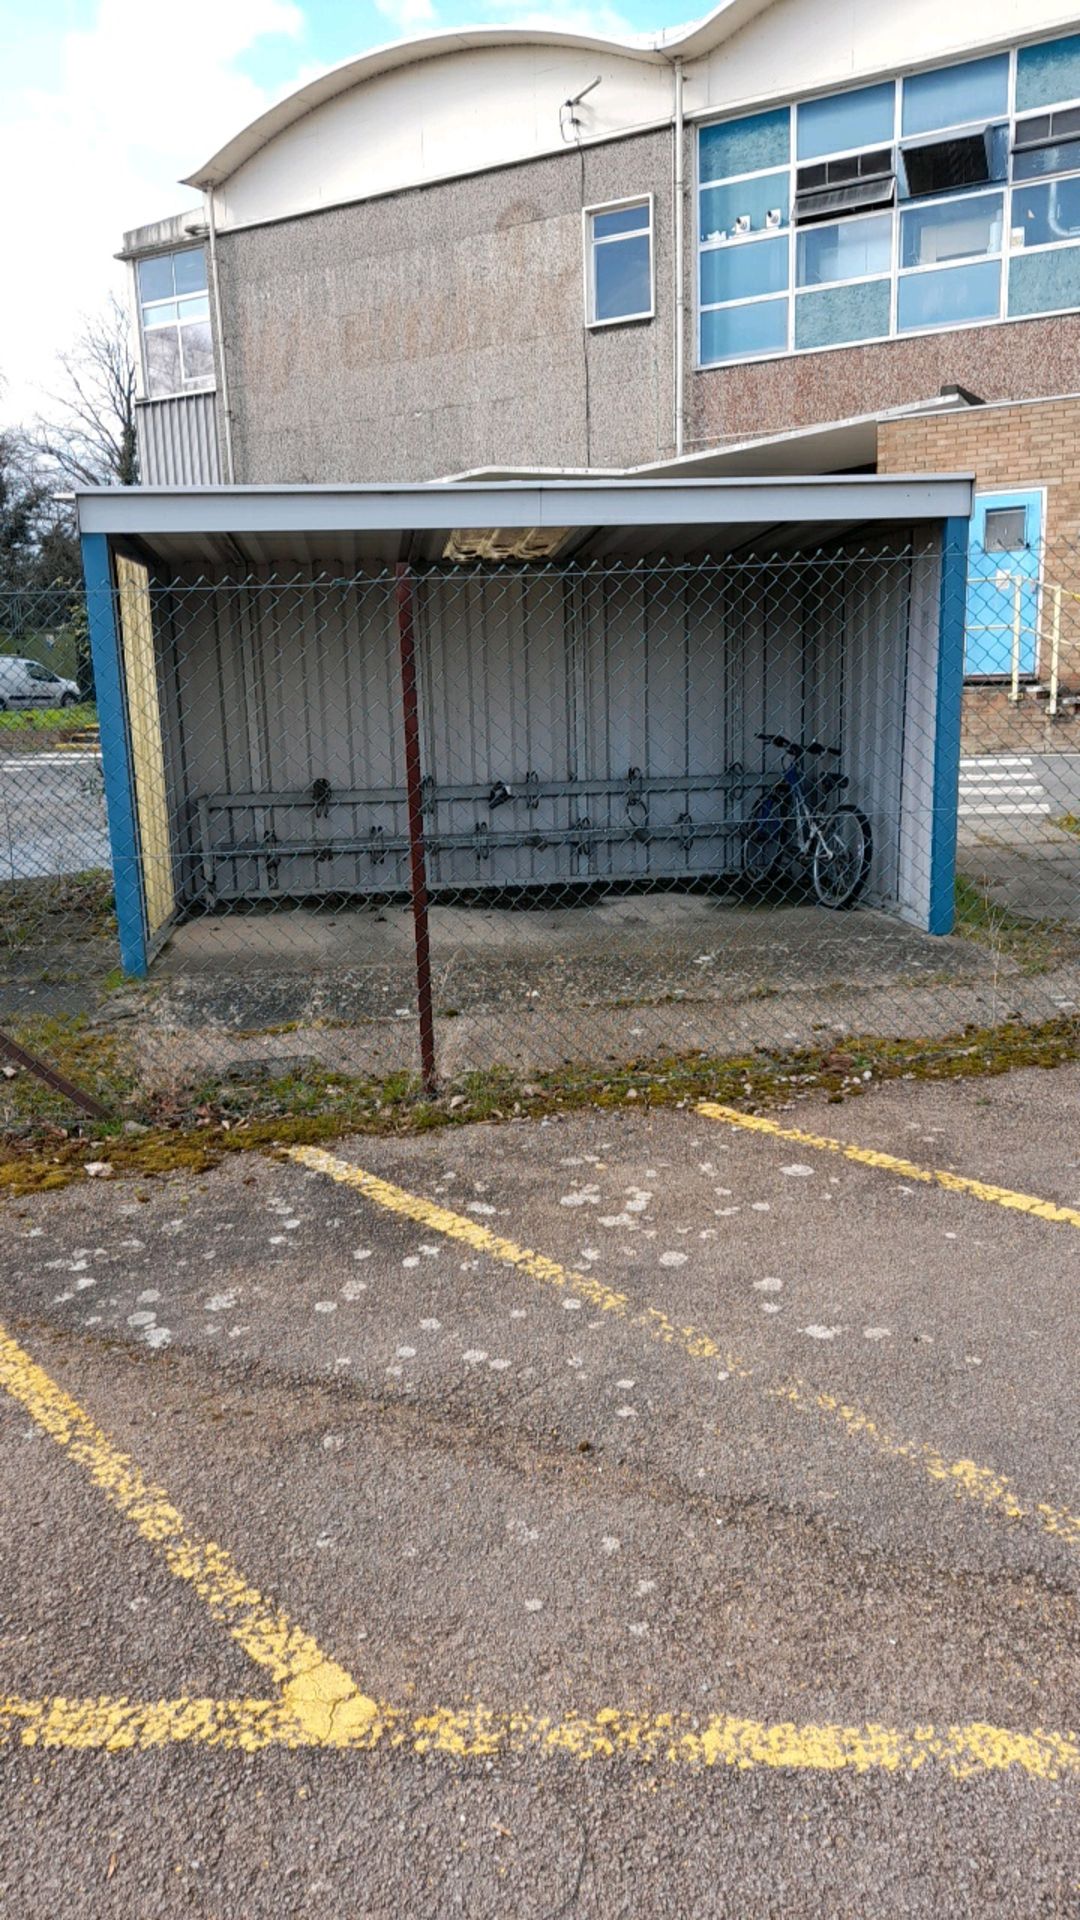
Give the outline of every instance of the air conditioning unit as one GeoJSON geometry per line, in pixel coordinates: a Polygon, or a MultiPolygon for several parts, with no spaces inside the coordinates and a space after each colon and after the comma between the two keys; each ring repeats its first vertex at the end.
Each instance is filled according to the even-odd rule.
{"type": "Polygon", "coordinates": [[[736,216],[734,223],[733,230],[735,234],[745,234],[751,232],[751,217],[747,212],[736,216]]]}

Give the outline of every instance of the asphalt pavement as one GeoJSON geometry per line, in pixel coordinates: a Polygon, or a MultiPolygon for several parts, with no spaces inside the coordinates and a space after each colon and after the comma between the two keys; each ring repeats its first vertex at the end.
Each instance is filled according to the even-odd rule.
{"type": "Polygon", "coordinates": [[[69,749],[7,751],[0,745],[0,880],[21,880],[80,872],[111,866],[100,753],[69,749]]]}
{"type": "Polygon", "coordinates": [[[752,1126],[723,1110],[601,1113],[231,1159],[207,1176],[119,1182],[102,1173],[60,1193],[8,1205],[0,1250],[0,1478],[6,1537],[0,1608],[0,1911],[7,1916],[498,1916],[1020,1916],[1080,1914],[1080,1410],[1074,1357],[1080,1318],[1080,1068],[934,1086],[900,1082],[839,1105],[814,1097],[752,1126]]]}

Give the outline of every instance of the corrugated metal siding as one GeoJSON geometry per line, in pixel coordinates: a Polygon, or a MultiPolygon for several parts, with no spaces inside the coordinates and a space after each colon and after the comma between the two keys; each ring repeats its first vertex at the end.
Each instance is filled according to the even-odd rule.
{"type": "MultiPolygon", "coordinates": [[[[765,777],[775,780],[780,758],[754,738],[764,728],[840,745],[852,799],[871,815],[876,850],[869,898],[915,914],[924,880],[923,816],[902,845],[904,784],[929,764],[937,628],[912,625],[910,555],[902,538],[873,553],[795,564],[732,565],[727,576],[634,574],[590,578],[478,573],[416,583],[429,872],[436,889],[731,873],[739,864],[742,825],[765,777]],[[912,712],[911,647],[928,661],[918,712],[912,712]],[[505,781],[513,798],[492,806],[493,788],[505,781]]],[[[173,645],[176,708],[185,750],[177,832],[190,834],[190,888],[219,898],[400,891],[408,884],[396,622],[387,581],[328,583],[298,578],[295,586],[178,590],[173,645]]]]}
{"type": "Polygon", "coordinates": [[[144,484],[153,486],[220,484],[221,476],[216,424],[216,392],[210,391],[138,403],[136,414],[141,477],[144,484]]]}

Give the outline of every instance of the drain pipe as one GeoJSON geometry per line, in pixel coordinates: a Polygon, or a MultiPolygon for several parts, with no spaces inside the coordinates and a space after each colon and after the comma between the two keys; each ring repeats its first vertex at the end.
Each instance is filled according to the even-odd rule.
{"type": "Polygon", "coordinates": [[[674,142],[673,167],[674,383],[674,445],[676,457],[683,455],[685,439],[685,279],[684,264],[685,180],[684,74],[682,57],[675,57],[674,64],[673,138],[674,142]]]}
{"type": "Polygon", "coordinates": [[[230,402],[218,272],[214,199],[214,190],[211,186],[203,190],[206,210],[215,323],[217,333],[224,463],[224,480],[227,485],[234,484],[234,467],[230,402]]]}

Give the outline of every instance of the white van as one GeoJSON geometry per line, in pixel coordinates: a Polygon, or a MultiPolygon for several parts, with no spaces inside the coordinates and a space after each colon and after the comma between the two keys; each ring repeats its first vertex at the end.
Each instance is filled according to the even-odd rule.
{"type": "Polygon", "coordinates": [[[61,678],[34,660],[0,654],[0,712],[31,707],[54,708],[71,706],[80,699],[78,687],[74,681],[61,678]]]}

